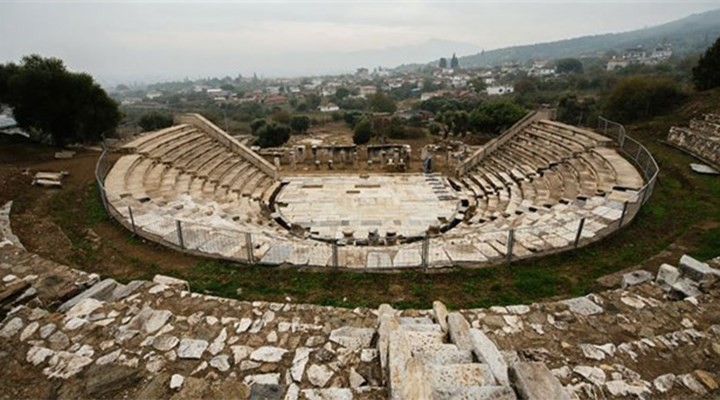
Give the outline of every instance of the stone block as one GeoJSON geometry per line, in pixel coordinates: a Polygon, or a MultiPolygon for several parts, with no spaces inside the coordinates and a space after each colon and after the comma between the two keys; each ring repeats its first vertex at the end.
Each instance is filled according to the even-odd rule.
{"type": "Polygon", "coordinates": [[[389,340],[387,354],[388,375],[389,379],[388,385],[390,390],[391,399],[403,399],[404,385],[413,383],[406,380],[406,366],[412,357],[410,345],[402,329],[397,329],[389,331],[389,340]]]}
{"type": "Polygon", "coordinates": [[[183,290],[190,291],[189,283],[187,281],[167,276],[161,275],[155,275],[153,279],[153,283],[159,284],[163,284],[167,286],[174,287],[183,290]]]}
{"type": "Polygon", "coordinates": [[[675,283],[670,286],[671,290],[674,296],[681,299],[687,297],[695,297],[701,295],[702,293],[699,289],[696,282],[686,278],[679,278],[675,283]]]}
{"type": "Polygon", "coordinates": [[[448,322],[448,329],[451,340],[460,350],[473,351],[474,347],[470,335],[470,326],[466,319],[458,312],[449,313],[447,320],[448,322]]]}
{"type": "Polygon", "coordinates": [[[356,328],[347,326],[336,329],[331,332],[329,337],[330,341],[337,343],[344,347],[355,351],[369,346],[375,333],[375,330],[370,328],[356,328]]]}
{"type": "Polygon", "coordinates": [[[720,279],[720,271],[710,267],[707,263],[701,262],[688,255],[683,255],[680,260],[679,264],[680,270],[684,276],[686,276],[696,282],[703,283],[712,283],[720,279]]]}
{"type": "Polygon", "coordinates": [[[570,400],[570,397],[560,382],[551,372],[543,362],[521,362],[511,366],[509,377],[520,399],[525,400],[544,400],[548,399],[563,400],[570,400]]]}
{"type": "Polygon", "coordinates": [[[88,289],[67,301],[58,307],[58,312],[65,312],[71,308],[82,300],[90,298],[98,300],[105,301],[112,297],[114,291],[118,284],[115,280],[109,278],[97,283],[88,289]]]}
{"type": "Polygon", "coordinates": [[[442,302],[438,301],[433,301],[433,307],[434,317],[437,323],[440,325],[443,332],[447,332],[448,328],[447,321],[448,316],[448,312],[446,306],[442,302]]]}
{"type": "Polygon", "coordinates": [[[598,314],[603,312],[603,308],[598,305],[591,300],[586,296],[581,297],[565,300],[560,303],[568,304],[569,309],[574,313],[586,316],[598,314]]]}
{"type": "Polygon", "coordinates": [[[501,386],[509,386],[508,367],[501,353],[490,338],[488,338],[482,330],[474,329],[470,329],[470,337],[473,347],[473,352],[477,355],[478,359],[487,364],[496,380],[501,386]]]}
{"type": "Polygon", "coordinates": [[[632,286],[638,285],[653,279],[653,275],[649,271],[641,270],[637,270],[622,275],[621,287],[626,288],[632,286]]]}
{"type": "Polygon", "coordinates": [[[665,284],[671,286],[676,282],[680,275],[679,269],[671,265],[667,264],[662,264],[659,269],[656,278],[656,282],[661,284],[665,284]]]}

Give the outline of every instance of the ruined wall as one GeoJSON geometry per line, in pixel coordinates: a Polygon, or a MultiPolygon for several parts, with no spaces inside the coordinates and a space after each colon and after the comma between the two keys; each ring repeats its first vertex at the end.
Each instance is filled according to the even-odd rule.
{"type": "Polygon", "coordinates": [[[717,168],[720,167],[720,124],[719,117],[712,114],[707,114],[704,120],[691,120],[689,128],[681,127],[671,127],[667,139],[668,142],[698,156],[702,159],[712,164],[717,168]]]}

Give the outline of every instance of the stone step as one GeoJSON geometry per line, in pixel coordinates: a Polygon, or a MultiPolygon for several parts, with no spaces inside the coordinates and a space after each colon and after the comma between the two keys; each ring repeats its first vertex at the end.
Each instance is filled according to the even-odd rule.
{"type": "Polygon", "coordinates": [[[472,352],[467,350],[460,350],[453,344],[443,344],[437,347],[422,349],[414,353],[413,356],[419,359],[425,365],[431,364],[438,365],[463,364],[469,364],[475,362],[472,352]]]}
{"type": "MultiPolygon", "coordinates": [[[[470,386],[466,387],[456,387],[433,390],[433,400],[516,400],[517,398],[516,394],[510,386],[470,386]]],[[[545,400],[540,398],[539,398],[536,400],[545,400]]]]}
{"type": "Polygon", "coordinates": [[[488,385],[494,384],[494,380],[491,372],[487,365],[478,363],[471,363],[469,364],[460,364],[440,365],[428,364],[424,365],[425,375],[433,390],[437,392],[449,391],[452,392],[458,388],[488,385]]]}

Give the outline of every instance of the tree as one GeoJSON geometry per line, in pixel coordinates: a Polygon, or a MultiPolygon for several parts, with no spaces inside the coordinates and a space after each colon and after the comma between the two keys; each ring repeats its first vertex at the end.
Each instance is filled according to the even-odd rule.
{"type": "Polygon", "coordinates": [[[582,99],[578,99],[577,95],[573,93],[566,93],[559,98],[557,108],[557,120],[574,125],[581,125],[592,117],[595,117],[594,100],[592,97],[582,99]]]}
{"type": "Polygon", "coordinates": [[[376,112],[383,112],[392,113],[396,111],[396,105],[394,101],[389,97],[382,92],[378,91],[368,99],[369,105],[369,110],[376,112]]]}
{"type": "Polygon", "coordinates": [[[250,125],[251,131],[253,135],[257,135],[260,129],[261,128],[267,124],[267,121],[264,119],[257,119],[253,121],[252,121],[250,125]]]}
{"type": "Polygon", "coordinates": [[[353,138],[353,142],[357,145],[365,144],[369,142],[372,136],[372,126],[371,121],[367,118],[361,118],[356,124],[354,130],[353,138]]]}
{"type": "Polygon", "coordinates": [[[458,69],[459,67],[459,61],[454,52],[450,62],[450,67],[453,69],[458,69]]]}
{"type": "Polygon", "coordinates": [[[286,124],[290,124],[291,120],[291,116],[289,112],[287,110],[281,109],[276,111],[271,115],[271,118],[275,121],[279,123],[286,124]]]}
{"type": "Polygon", "coordinates": [[[164,113],[156,112],[151,112],[143,115],[139,120],[138,124],[145,132],[152,131],[172,126],[173,122],[172,116],[164,113]]]}
{"type": "Polygon", "coordinates": [[[483,78],[481,77],[476,77],[470,81],[470,85],[474,88],[473,89],[476,93],[480,93],[485,92],[487,86],[483,78]]]}
{"type": "Polygon", "coordinates": [[[510,101],[504,101],[502,102],[492,102],[484,103],[477,108],[471,113],[469,123],[473,131],[496,134],[500,133],[511,126],[525,115],[527,111],[518,105],[510,101]]]}
{"type": "Polygon", "coordinates": [[[70,142],[79,141],[89,142],[100,139],[104,133],[115,128],[122,117],[118,106],[94,80],[90,75],[82,73],[74,73],[67,71],[62,61],[55,58],[44,58],[38,55],[25,56],[19,65],[10,64],[0,67],[0,100],[12,107],[15,119],[20,127],[38,131],[52,139],[54,144],[60,146],[70,142]]]}
{"type": "Polygon", "coordinates": [[[271,122],[265,124],[258,129],[257,134],[258,138],[256,144],[263,148],[280,146],[286,143],[290,137],[290,127],[284,124],[280,124],[275,122],[271,122]]]}
{"type": "Polygon", "coordinates": [[[320,106],[321,102],[322,99],[316,94],[307,94],[309,95],[305,95],[305,101],[307,105],[310,110],[316,110],[320,106]]]}
{"type": "Polygon", "coordinates": [[[310,118],[307,116],[293,116],[290,121],[290,126],[294,132],[301,134],[305,134],[310,127],[310,118]]]}
{"type": "Polygon", "coordinates": [[[718,87],[720,87],[720,37],[718,37],[714,44],[706,50],[706,51],[700,58],[697,65],[692,70],[693,82],[697,90],[703,91],[718,87]]]}
{"type": "Polygon", "coordinates": [[[443,57],[444,58],[440,58],[438,66],[439,68],[446,69],[448,64],[447,63],[447,59],[443,57]]]}
{"type": "Polygon", "coordinates": [[[672,79],[665,77],[652,77],[636,76],[623,79],[617,83],[608,98],[605,108],[605,112],[608,117],[624,123],[661,114],[669,110],[685,97],[672,79]]]}
{"type": "Polygon", "coordinates": [[[346,98],[346,97],[350,96],[351,93],[349,89],[344,87],[338,87],[336,90],[334,97],[338,102],[346,98]]]}
{"type": "Polygon", "coordinates": [[[556,62],[556,67],[555,69],[557,73],[583,73],[583,65],[581,61],[577,59],[573,58],[564,58],[566,59],[561,59],[556,62]]]}
{"type": "Polygon", "coordinates": [[[355,110],[351,111],[346,111],[343,115],[342,117],[346,124],[351,127],[354,128],[363,115],[360,111],[356,111],[355,110]]]}

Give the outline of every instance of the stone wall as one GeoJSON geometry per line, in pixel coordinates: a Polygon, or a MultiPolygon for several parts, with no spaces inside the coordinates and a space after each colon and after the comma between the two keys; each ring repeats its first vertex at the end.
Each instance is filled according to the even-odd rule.
{"type": "Polygon", "coordinates": [[[667,139],[670,144],[681,148],[697,156],[717,168],[720,168],[720,124],[718,115],[708,114],[701,120],[695,119],[691,121],[689,127],[671,127],[667,139]]]}

